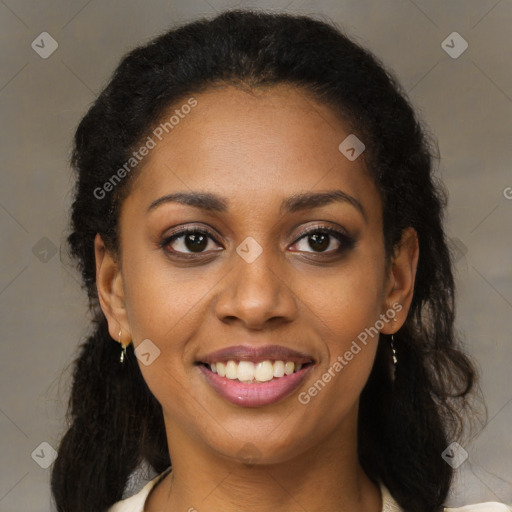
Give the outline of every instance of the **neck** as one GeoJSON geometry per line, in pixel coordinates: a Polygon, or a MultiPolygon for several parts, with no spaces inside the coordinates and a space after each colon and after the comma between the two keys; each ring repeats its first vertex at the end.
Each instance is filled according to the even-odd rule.
{"type": "Polygon", "coordinates": [[[343,511],[360,512],[380,512],[382,508],[380,490],[368,478],[360,466],[357,455],[357,413],[320,445],[314,445],[291,458],[277,462],[260,463],[264,460],[263,454],[257,462],[251,465],[212,452],[211,448],[205,446],[190,438],[186,432],[166,423],[169,446],[176,447],[171,451],[172,472],[155,487],[148,500],[145,511],[152,512],[196,511],[201,512],[238,512],[245,509],[254,512],[294,512],[306,510],[310,512],[338,512],[343,511]]]}

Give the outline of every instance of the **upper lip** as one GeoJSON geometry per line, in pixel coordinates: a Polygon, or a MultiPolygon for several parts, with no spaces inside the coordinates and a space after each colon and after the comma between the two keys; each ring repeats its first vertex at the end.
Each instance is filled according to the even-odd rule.
{"type": "Polygon", "coordinates": [[[278,345],[253,346],[247,345],[238,345],[221,349],[198,358],[199,362],[211,364],[218,362],[233,360],[236,361],[248,361],[279,360],[293,362],[297,364],[305,364],[314,361],[313,357],[305,353],[282,346],[278,345]]]}

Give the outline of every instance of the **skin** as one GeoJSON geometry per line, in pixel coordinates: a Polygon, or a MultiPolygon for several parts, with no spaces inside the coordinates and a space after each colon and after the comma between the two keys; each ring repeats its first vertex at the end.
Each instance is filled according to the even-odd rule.
{"type": "Polygon", "coordinates": [[[160,354],[148,367],[137,361],[148,386],[162,405],[173,471],[152,490],[145,511],[184,511],[193,507],[200,512],[268,511],[287,512],[381,511],[381,490],[367,478],[357,459],[357,421],[359,396],[369,376],[378,344],[375,337],[305,406],[296,398],[331,368],[338,355],[343,355],[361,332],[397,303],[403,305],[396,322],[388,321],[380,331],[388,335],[401,328],[411,303],[418,256],[417,236],[412,228],[405,231],[390,266],[385,265],[381,199],[361,157],[350,162],[337,148],[351,132],[333,112],[293,86],[281,85],[251,92],[230,86],[212,89],[195,96],[199,104],[144,158],[143,168],[121,209],[121,260],[107,252],[99,234],[95,241],[98,293],[112,337],[136,346],[148,338],[160,349],[160,354]],[[240,342],[254,345],[279,344],[310,354],[317,363],[296,393],[274,404],[247,409],[230,403],[211,389],[195,364],[197,357],[240,342]],[[280,214],[280,201],[294,193],[339,189],[361,202],[366,218],[352,204],[336,202],[309,210],[280,214]],[[192,190],[216,193],[229,201],[228,212],[210,212],[179,203],[164,203],[147,214],[151,202],[169,193],[192,190]],[[209,229],[217,241],[209,240],[202,253],[193,252],[182,237],[167,248],[195,255],[189,262],[169,255],[158,243],[178,227],[186,225],[209,229]],[[340,243],[332,236],[325,254],[299,232],[321,225],[346,230],[355,240],[354,246],[337,255],[340,243]],[[248,264],[235,250],[250,235],[264,250],[256,260],[248,264]],[[255,452],[255,464],[247,466],[239,453],[245,449],[255,452]]]}

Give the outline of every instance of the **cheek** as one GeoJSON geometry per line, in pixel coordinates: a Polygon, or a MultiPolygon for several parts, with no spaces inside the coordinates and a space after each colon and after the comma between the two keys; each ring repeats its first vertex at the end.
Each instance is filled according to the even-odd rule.
{"type": "Polygon", "coordinates": [[[155,252],[133,252],[123,262],[125,277],[125,286],[126,308],[133,339],[135,344],[147,338],[153,339],[167,349],[173,350],[172,340],[181,340],[179,333],[192,323],[195,316],[207,299],[208,292],[215,286],[216,280],[213,275],[200,269],[172,267],[170,263],[166,262],[164,255],[155,250],[155,252]]]}
{"type": "Polygon", "coordinates": [[[333,432],[338,428],[343,419],[349,416],[356,406],[362,391],[371,373],[379,340],[379,333],[374,327],[379,315],[378,303],[374,288],[368,288],[356,294],[340,292],[332,296],[332,301],[317,302],[317,315],[321,315],[321,321],[317,321],[317,330],[321,331],[324,347],[325,360],[320,361],[314,378],[306,388],[302,389],[298,399],[304,410],[301,428],[315,430],[320,437],[333,432]],[[322,418],[321,426],[317,425],[318,417],[322,418]],[[333,302],[337,299],[338,303],[333,302]]]}
{"type": "Polygon", "coordinates": [[[200,330],[208,305],[209,296],[220,278],[215,272],[209,273],[200,268],[173,268],[166,262],[164,257],[155,253],[150,254],[133,252],[123,260],[125,279],[125,303],[133,344],[136,349],[143,343],[150,347],[150,351],[158,355],[147,366],[142,358],[138,362],[145,381],[153,393],[160,402],[178,415],[189,407],[190,391],[184,384],[190,376],[186,374],[191,358],[189,340],[194,338],[200,330]]]}
{"type": "MultiPolygon", "coordinates": [[[[379,321],[382,310],[382,296],[384,271],[377,254],[373,255],[361,257],[334,272],[329,277],[315,282],[319,286],[306,285],[307,293],[303,297],[308,297],[308,309],[314,313],[311,318],[315,325],[315,330],[320,333],[324,347],[324,358],[319,365],[317,378],[321,379],[325,385],[325,401],[320,401],[327,405],[330,401],[329,396],[337,403],[339,408],[346,409],[357,399],[371,371],[379,339],[379,332],[382,326],[379,321]]],[[[319,383],[317,391],[324,390],[323,383],[319,383]]]]}
{"type": "Polygon", "coordinates": [[[351,340],[356,339],[361,332],[375,324],[381,312],[383,296],[382,294],[384,273],[378,258],[366,257],[357,258],[320,279],[316,277],[315,282],[310,282],[306,279],[301,297],[307,298],[308,308],[313,311],[317,324],[322,330],[332,355],[346,351],[345,347],[350,346],[351,340]]]}
{"type": "Polygon", "coordinates": [[[126,307],[135,349],[148,345],[147,339],[151,341],[149,353],[153,350],[156,355],[147,366],[142,357],[138,360],[139,368],[148,387],[166,412],[171,412],[172,416],[186,423],[190,418],[190,391],[187,387],[188,377],[184,362],[190,359],[187,342],[193,336],[199,326],[197,315],[202,305],[201,299],[206,293],[206,283],[199,283],[189,280],[185,281],[178,279],[170,273],[162,272],[162,266],[142,265],[132,269],[131,277],[126,284],[126,307]]]}

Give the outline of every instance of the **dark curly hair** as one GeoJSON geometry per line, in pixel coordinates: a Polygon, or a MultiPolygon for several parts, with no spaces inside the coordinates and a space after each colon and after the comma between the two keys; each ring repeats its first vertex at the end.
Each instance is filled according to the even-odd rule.
{"type": "MultiPolygon", "coordinates": [[[[95,329],[82,345],[74,363],[73,384],[69,404],[69,427],[61,441],[50,484],[58,512],[102,512],[121,498],[129,477],[143,462],[159,474],[171,464],[161,407],[144,381],[135,357],[128,357],[124,365],[119,364],[119,344],[112,342],[97,296],[94,245],[95,234],[100,233],[109,251],[119,256],[118,212],[135,176],[144,167],[136,168],[101,199],[96,191],[126,162],[171,105],[218,84],[253,88],[283,83],[296,86],[335,111],[365,143],[364,162],[382,197],[384,238],[388,262],[405,228],[413,226],[419,237],[419,255],[413,300],[405,323],[394,338],[399,359],[394,383],[391,375],[389,337],[381,335],[374,366],[360,398],[358,449],[361,465],[373,482],[383,481],[399,504],[409,512],[432,512],[442,505],[450,489],[453,470],[440,455],[464,431],[463,415],[471,406],[469,399],[477,385],[475,366],[461,348],[454,327],[454,281],[451,256],[442,224],[447,194],[433,174],[437,151],[395,78],[372,53],[361,47],[330,23],[299,15],[233,10],[209,19],[202,19],[172,29],[127,54],[76,130],[71,162],[77,177],[68,241],[71,254],[77,261],[89,299],[95,329]]],[[[130,344],[128,356],[134,353],[130,344]]]]}

